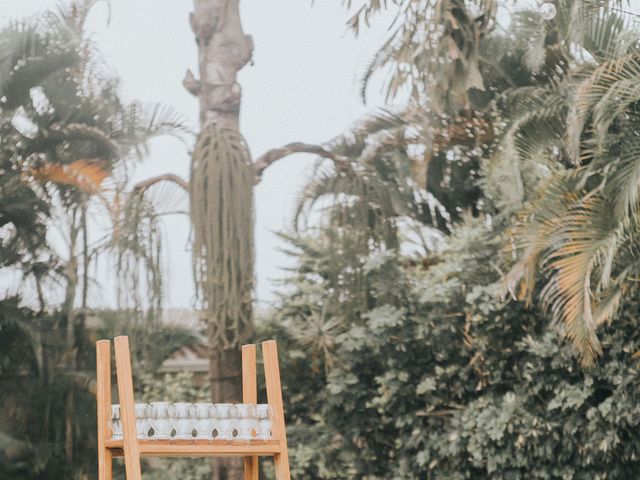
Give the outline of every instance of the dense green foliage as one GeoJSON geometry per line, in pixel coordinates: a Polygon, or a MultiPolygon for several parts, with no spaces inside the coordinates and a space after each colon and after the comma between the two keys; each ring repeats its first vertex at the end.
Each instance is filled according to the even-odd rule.
{"type": "MultiPolygon", "coordinates": [[[[396,66],[390,85],[392,95],[402,84],[411,88],[407,108],[378,115],[331,143],[332,150],[351,160],[350,170],[322,164],[302,195],[300,212],[313,211],[288,238],[297,263],[282,291],[282,299],[263,325],[263,335],[277,337],[282,345],[294,475],[302,478],[591,479],[635,478],[640,457],[637,314],[640,298],[630,276],[637,265],[637,182],[633,174],[639,163],[631,144],[637,135],[635,56],[639,48],[636,27],[617,2],[557,1],[557,18],[545,22],[535,10],[514,12],[510,24],[495,29],[495,2],[445,0],[433,2],[398,2],[402,22],[371,67],[396,66]],[[414,39],[429,31],[426,48],[414,39]]],[[[365,2],[354,17],[354,25],[386,6],[382,2],[365,2]]]]}
{"type": "Polygon", "coordinates": [[[412,264],[393,255],[372,255],[365,266],[373,295],[386,298],[357,319],[332,323],[333,319],[347,317],[349,304],[325,301],[332,277],[318,268],[319,258],[305,249],[300,266],[314,268],[296,279],[297,290],[287,298],[265,335],[276,336],[281,342],[292,454],[295,476],[303,478],[438,478],[456,479],[605,478],[631,478],[640,466],[638,365],[632,356],[640,347],[635,315],[640,299],[630,298],[623,307],[616,326],[602,333],[605,355],[596,367],[587,371],[577,366],[573,349],[539,310],[528,309],[518,302],[497,299],[500,278],[502,237],[493,235],[487,227],[478,222],[459,228],[446,251],[430,257],[428,265],[412,264]],[[329,347],[326,352],[309,343],[308,336],[329,347]]]}

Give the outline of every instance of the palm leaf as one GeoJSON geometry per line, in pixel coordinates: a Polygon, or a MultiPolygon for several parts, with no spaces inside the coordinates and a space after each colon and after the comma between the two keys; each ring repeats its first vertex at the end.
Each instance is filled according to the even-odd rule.
{"type": "Polygon", "coordinates": [[[84,160],[79,160],[66,165],[49,163],[36,168],[30,169],[29,173],[38,180],[46,182],[49,181],[59,184],[70,185],[74,186],[86,193],[93,194],[98,193],[104,180],[108,177],[109,173],[101,163],[92,162],[84,160]]]}
{"type": "Polygon", "coordinates": [[[630,132],[615,144],[607,147],[604,155],[595,156],[585,170],[585,177],[594,177],[604,172],[605,183],[603,195],[611,198],[614,205],[613,213],[621,222],[638,221],[637,217],[640,210],[640,138],[637,133],[630,132]]]}
{"type": "Polygon", "coordinates": [[[581,164],[580,148],[586,124],[593,114],[594,122],[594,129],[598,135],[598,141],[602,143],[604,136],[612,122],[624,107],[637,100],[639,92],[635,85],[640,78],[640,58],[633,54],[627,55],[608,60],[595,68],[585,72],[583,80],[577,85],[567,117],[567,147],[570,155],[575,164],[581,164]],[[614,95],[608,95],[614,88],[622,97],[619,102],[614,95]]]}
{"type": "Polygon", "coordinates": [[[536,281],[539,275],[539,268],[544,254],[554,243],[555,232],[562,226],[562,220],[578,197],[573,191],[577,182],[574,177],[566,175],[556,175],[545,182],[540,189],[538,199],[520,213],[517,221],[511,231],[510,235],[514,246],[519,253],[518,260],[504,279],[506,287],[520,299],[525,300],[527,304],[531,305],[535,291],[536,281]]]}
{"type": "Polygon", "coordinates": [[[32,88],[41,84],[48,77],[78,62],[79,57],[71,44],[63,48],[55,47],[55,42],[49,34],[40,30],[37,24],[26,22],[17,22],[10,25],[0,32],[0,95],[3,99],[3,108],[15,108],[30,101],[29,93],[32,88]]]}
{"type": "Polygon", "coordinates": [[[125,106],[113,117],[110,135],[124,146],[132,149],[140,156],[146,153],[147,142],[155,137],[168,135],[183,139],[192,132],[186,125],[184,117],[171,107],[160,104],[143,105],[137,101],[125,106]]]}
{"type": "Polygon", "coordinates": [[[543,258],[543,264],[553,272],[550,279],[541,292],[541,297],[554,316],[564,322],[567,334],[579,350],[583,363],[589,365],[602,351],[596,335],[597,321],[593,313],[593,303],[592,280],[597,268],[601,267],[601,283],[606,286],[610,280],[613,258],[621,239],[621,229],[619,224],[606,213],[609,208],[608,202],[596,193],[581,200],[571,207],[562,218],[562,224],[554,234],[554,240],[559,243],[543,258]]]}

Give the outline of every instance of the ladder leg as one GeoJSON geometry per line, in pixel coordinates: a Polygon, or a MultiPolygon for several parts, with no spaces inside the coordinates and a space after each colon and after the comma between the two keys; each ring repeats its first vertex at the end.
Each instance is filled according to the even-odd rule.
{"type": "Polygon", "coordinates": [[[98,480],[113,480],[112,465],[112,453],[110,449],[106,448],[106,441],[111,437],[111,433],[108,427],[108,423],[111,413],[111,369],[110,346],[109,340],[99,340],[96,345],[96,388],[97,410],[98,460],[98,480]]]}
{"type": "Polygon", "coordinates": [[[280,442],[280,453],[274,456],[276,480],[290,480],[290,474],[286,434],[279,367],[276,341],[271,340],[262,343],[264,361],[265,379],[268,402],[271,406],[272,412],[272,436],[280,442]]]}
{"type": "Polygon", "coordinates": [[[118,388],[123,436],[123,445],[125,461],[126,480],[141,480],[141,468],[138,441],[136,428],[135,405],[132,376],[128,336],[119,336],[114,339],[117,372],[118,388]]]}
{"type": "MultiPolygon", "coordinates": [[[[256,345],[242,345],[242,374],[243,396],[243,403],[257,404],[257,390],[256,345]]],[[[255,456],[244,457],[244,480],[258,480],[259,476],[259,457],[255,456]]]]}

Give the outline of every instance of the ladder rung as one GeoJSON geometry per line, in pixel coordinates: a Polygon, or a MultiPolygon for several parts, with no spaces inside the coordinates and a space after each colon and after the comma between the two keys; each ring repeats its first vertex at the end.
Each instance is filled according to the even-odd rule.
{"type": "MultiPolygon", "coordinates": [[[[184,456],[188,457],[203,456],[236,456],[259,455],[273,455],[281,452],[280,442],[276,440],[173,440],[169,439],[163,440],[146,440],[142,439],[138,441],[140,455],[146,456],[171,456],[175,457],[184,456]]],[[[122,456],[123,440],[110,440],[106,442],[106,447],[112,450],[115,456],[122,456]]]]}

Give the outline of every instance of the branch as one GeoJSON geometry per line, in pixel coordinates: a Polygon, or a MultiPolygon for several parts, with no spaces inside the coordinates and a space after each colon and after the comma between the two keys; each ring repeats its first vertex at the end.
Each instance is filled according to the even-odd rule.
{"type": "Polygon", "coordinates": [[[273,149],[268,151],[256,160],[254,164],[256,175],[256,182],[259,182],[265,169],[278,160],[295,153],[310,153],[318,155],[321,157],[331,159],[334,163],[336,168],[351,176],[356,174],[347,158],[329,151],[320,146],[298,142],[293,142],[282,147],[273,149]]]}
{"type": "Polygon", "coordinates": [[[136,184],[133,188],[134,193],[145,190],[157,183],[164,181],[169,181],[174,183],[181,187],[188,192],[189,190],[189,186],[188,182],[179,176],[171,173],[167,173],[146,179],[136,184]]]}

